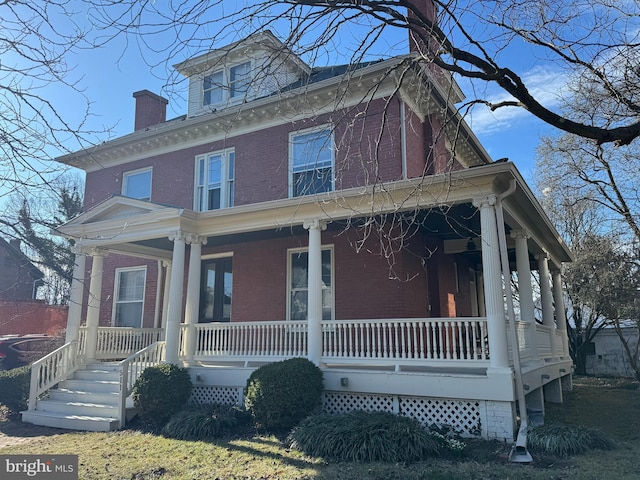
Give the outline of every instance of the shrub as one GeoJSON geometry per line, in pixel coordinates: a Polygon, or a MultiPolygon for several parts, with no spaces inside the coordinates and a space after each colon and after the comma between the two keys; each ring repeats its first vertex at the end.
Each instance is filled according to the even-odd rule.
{"type": "Polygon", "coordinates": [[[208,405],[200,405],[187,408],[178,412],[172,416],[161,432],[168,437],[183,440],[205,440],[231,434],[239,428],[247,426],[250,421],[250,415],[242,407],[225,405],[212,404],[208,405]]]}
{"type": "Polygon", "coordinates": [[[323,390],[323,379],[321,370],[307,359],[295,358],[273,363],[261,367],[254,371],[248,379],[245,400],[245,405],[255,421],[257,428],[270,431],[279,431],[291,429],[301,420],[312,413],[320,404],[321,395],[323,390]]]}
{"type": "Polygon", "coordinates": [[[417,461],[448,452],[447,440],[443,435],[430,433],[420,425],[417,420],[384,412],[355,412],[341,415],[324,414],[306,418],[289,435],[290,446],[309,455],[344,461],[370,462],[374,461],[397,462],[417,461]]]}
{"type": "Polygon", "coordinates": [[[170,417],[182,408],[190,398],[192,385],[188,370],[172,364],[159,364],[145,369],[134,384],[132,396],[142,422],[154,428],[160,428],[168,421],[170,417]]]}
{"type": "Polygon", "coordinates": [[[529,429],[528,434],[528,447],[533,451],[565,457],[574,454],[582,453],[594,449],[609,450],[614,448],[614,443],[606,434],[594,428],[583,426],[574,426],[558,424],[549,424],[529,429]]]}
{"type": "Polygon", "coordinates": [[[27,365],[10,370],[0,371],[0,404],[4,405],[12,412],[17,413],[27,408],[27,403],[29,395],[31,372],[31,368],[27,365]]]}

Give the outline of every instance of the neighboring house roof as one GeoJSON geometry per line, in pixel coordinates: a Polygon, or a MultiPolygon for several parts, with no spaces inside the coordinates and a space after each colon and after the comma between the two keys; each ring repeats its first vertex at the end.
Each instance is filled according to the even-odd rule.
{"type": "Polygon", "coordinates": [[[44,277],[43,272],[33,264],[29,258],[21,251],[18,245],[14,245],[14,242],[5,240],[4,238],[0,236],[0,249],[3,250],[11,256],[16,264],[22,267],[27,267],[31,276],[36,280],[44,277]]]}

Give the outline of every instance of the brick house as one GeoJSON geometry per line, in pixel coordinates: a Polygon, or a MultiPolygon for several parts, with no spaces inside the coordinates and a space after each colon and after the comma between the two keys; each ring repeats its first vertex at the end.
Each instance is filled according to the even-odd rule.
{"type": "Polygon", "coordinates": [[[8,241],[0,236],[0,261],[2,267],[0,271],[0,301],[29,301],[35,299],[37,294],[37,290],[42,284],[44,275],[30,260],[21,250],[19,240],[12,240],[8,241]]]}
{"type": "Polygon", "coordinates": [[[330,413],[372,408],[416,417],[424,424],[446,424],[464,435],[511,440],[517,427],[514,355],[519,354],[528,407],[542,409],[545,401],[562,402],[562,391],[571,385],[571,367],[564,324],[559,266],[572,257],[513,163],[493,161],[452,105],[464,97],[451,77],[423,66],[414,53],[360,65],[315,68],[306,64],[268,31],[177,64],[175,68],[189,80],[187,114],[167,121],[165,98],[145,90],[135,93],[135,132],[57,160],[87,171],[84,213],[59,229],[76,240],[77,261],[65,346],[56,358],[43,359],[33,370],[66,361],[65,372],[36,382],[24,421],[83,429],[112,429],[124,425],[127,393],[142,367],[162,360],[190,367],[198,401],[239,402],[248,376],[260,364],[297,356],[307,357],[322,368],[325,380],[324,409],[330,413]],[[60,381],[70,400],[77,382],[113,374],[116,402],[112,416],[76,411],[93,417],[81,423],[52,393],[47,401],[36,397],[60,381]],[[500,252],[517,275],[519,287],[518,318],[507,318],[500,252]],[[541,324],[534,319],[532,270],[539,271],[543,316],[541,324]],[[519,348],[509,339],[507,319],[514,324],[519,348]]]}

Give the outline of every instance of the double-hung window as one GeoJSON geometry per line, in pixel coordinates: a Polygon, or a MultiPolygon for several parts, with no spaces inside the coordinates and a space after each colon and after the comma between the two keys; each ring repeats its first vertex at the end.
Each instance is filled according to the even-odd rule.
{"type": "Polygon", "coordinates": [[[220,104],[227,101],[239,100],[243,99],[249,94],[251,81],[251,62],[248,61],[243,63],[221,69],[204,76],[203,83],[203,106],[214,105],[220,104]]]}
{"type": "Polygon", "coordinates": [[[194,205],[195,211],[205,211],[226,208],[233,206],[234,188],[234,175],[235,153],[233,148],[220,151],[196,157],[196,178],[195,183],[196,187],[194,205]]]}
{"type": "Polygon", "coordinates": [[[132,268],[124,268],[116,270],[116,274],[114,298],[113,324],[118,327],[131,327],[140,328],[142,325],[144,301],[144,294],[146,278],[146,267],[134,267],[132,268]]]}
{"type": "MultiPolygon", "coordinates": [[[[289,250],[288,273],[288,316],[289,320],[306,320],[308,313],[308,249],[295,249],[289,250]]],[[[334,302],[333,287],[332,247],[323,247],[321,252],[322,264],[322,320],[333,320],[333,306],[334,302]]]]}
{"type": "Polygon", "coordinates": [[[129,197],[144,200],[151,200],[152,168],[148,168],[144,169],[123,173],[122,192],[123,195],[129,197]]]}
{"type": "Polygon", "coordinates": [[[334,187],[333,171],[334,165],[334,146],[333,131],[329,125],[321,128],[292,133],[290,135],[290,152],[289,196],[293,197],[333,191],[334,187]]]}

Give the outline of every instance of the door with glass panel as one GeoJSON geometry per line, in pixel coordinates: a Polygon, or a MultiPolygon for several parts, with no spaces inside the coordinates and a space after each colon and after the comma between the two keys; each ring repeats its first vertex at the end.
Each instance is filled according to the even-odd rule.
{"type": "Polygon", "coordinates": [[[204,260],[202,264],[201,292],[200,299],[199,323],[222,322],[229,322],[231,319],[232,295],[232,257],[219,258],[204,260]]]}

